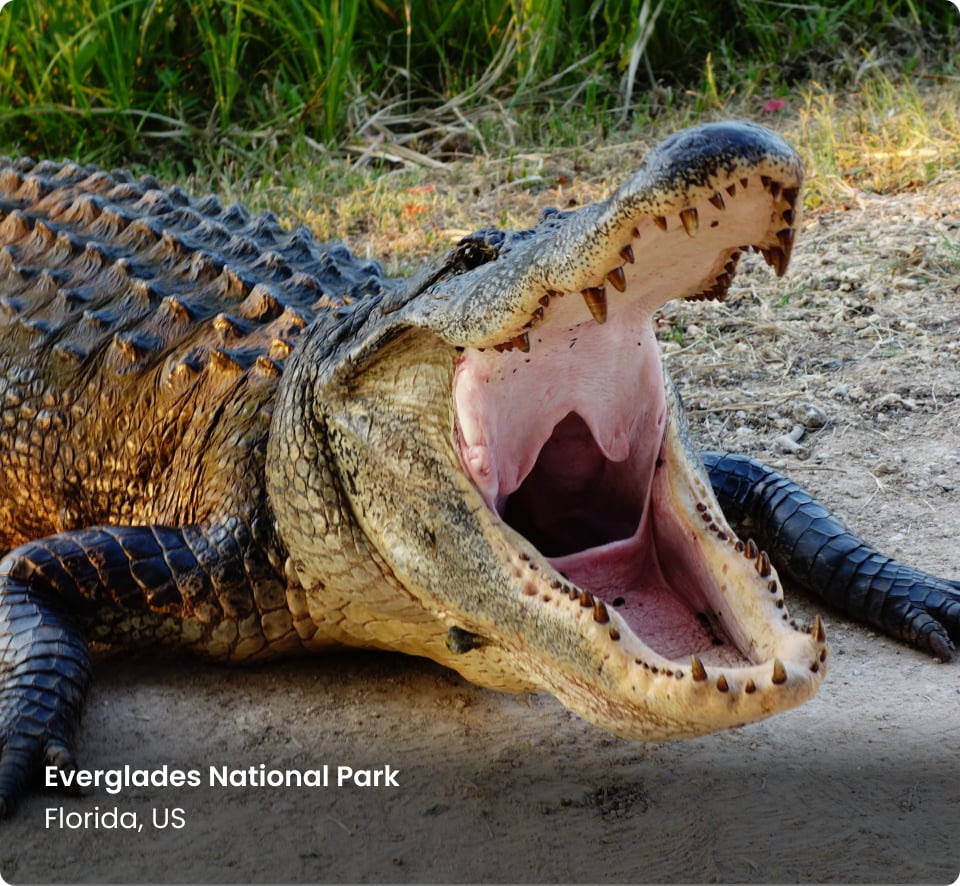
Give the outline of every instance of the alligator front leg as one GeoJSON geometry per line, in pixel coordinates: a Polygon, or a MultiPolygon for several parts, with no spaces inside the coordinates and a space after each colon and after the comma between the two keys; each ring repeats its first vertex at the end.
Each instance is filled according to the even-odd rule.
{"type": "Polygon", "coordinates": [[[88,616],[115,623],[108,640],[122,639],[131,613],[152,613],[137,621],[137,630],[155,639],[184,643],[218,656],[240,658],[263,651],[270,645],[263,629],[264,614],[284,606],[283,586],[275,573],[271,573],[243,522],[208,527],[108,527],[68,532],[25,544],[0,560],[0,816],[8,814],[29,781],[45,762],[67,771],[74,767],[73,742],[90,676],[90,660],[82,625],[88,616]]]}
{"type": "Polygon", "coordinates": [[[31,562],[12,555],[0,562],[0,818],[9,813],[27,780],[40,764],[52,764],[63,770],[74,769],[73,738],[90,678],[90,659],[83,633],[61,599],[51,597],[46,590],[39,590],[34,582],[15,577],[30,570],[31,562]]]}
{"type": "Polygon", "coordinates": [[[767,550],[779,573],[798,588],[821,597],[848,615],[947,661],[955,655],[954,641],[960,640],[960,583],[945,580],[886,557],[854,534],[839,519],[801,487],[769,467],[745,456],[709,452],[701,454],[717,497],[727,519],[767,550]]]}

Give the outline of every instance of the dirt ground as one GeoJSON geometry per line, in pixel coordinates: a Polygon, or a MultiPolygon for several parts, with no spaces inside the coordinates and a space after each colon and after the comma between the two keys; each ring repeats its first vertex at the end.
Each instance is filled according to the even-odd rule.
{"type": "MultiPolygon", "coordinates": [[[[82,798],[35,792],[0,830],[0,872],[9,883],[52,882],[849,882],[952,883],[960,873],[960,663],[942,664],[844,620],[818,603],[791,597],[790,607],[805,619],[822,610],[835,655],[821,694],[800,709],[756,725],[692,741],[648,745],[611,738],[542,695],[509,696],[479,689],[427,662],[386,655],[354,653],[237,671],[193,661],[122,656],[100,660],[78,747],[83,766],[199,769],[215,766],[313,769],[324,765],[398,769],[397,787],[255,788],[132,788],[114,797],[101,788],[82,798]],[[70,811],[112,810],[139,813],[142,832],[45,828],[47,809],[70,811]],[[180,808],[184,827],[155,829],[150,820],[180,808]]],[[[960,576],[960,250],[960,188],[955,184],[894,197],[851,195],[849,207],[807,218],[787,277],[778,282],[758,263],[742,270],[725,305],[672,305],[661,323],[668,364],[681,385],[696,437],[707,447],[725,447],[763,457],[815,492],[882,550],[934,571],[960,576]],[[798,452],[779,438],[803,426],[798,452]]]]}

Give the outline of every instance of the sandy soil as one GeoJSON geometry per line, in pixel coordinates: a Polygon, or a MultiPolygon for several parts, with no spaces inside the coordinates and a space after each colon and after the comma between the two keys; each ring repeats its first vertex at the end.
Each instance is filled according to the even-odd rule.
{"type": "MultiPolygon", "coordinates": [[[[508,696],[478,689],[430,663],[386,655],[348,654],[241,671],[145,654],[101,659],[78,747],[84,766],[199,769],[227,764],[235,768],[395,767],[398,788],[132,788],[115,797],[100,788],[83,797],[33,793],[0,832],[0,871],[8,882],[566,881],[571,882],[953,882],[960,872],[960,664],[940,664],[825,611],[834,654],[831,673],[818,698],[800,709],[757,725],[693,741],[645,745],[608,737],[545,696],[508,696]],[[45,829],[46,810],[103,811],[114,808],[140,814],[142,832],[45,829]],[[183,828],[154,829],[150,815],[183,809],[183,828]]],[[[788,278],[772,284],[765,269],[743,270],[725,306],[671,306],[662,323],[670,368],[680,381],[698,440],[762,456],[811,488],[882,549],[932,570],[960,576],[960,368],[960,253],[960,193],[954,185],[896,197],[851,197],[851,207],[808,219],[788,278]],[[804,433],[800,452],[784,452],[777,438],[808,421],[811,404],[825,423],[804,433]]],[[[792,597],[790,606],[806,619],[824,607],[792,597]]]]}

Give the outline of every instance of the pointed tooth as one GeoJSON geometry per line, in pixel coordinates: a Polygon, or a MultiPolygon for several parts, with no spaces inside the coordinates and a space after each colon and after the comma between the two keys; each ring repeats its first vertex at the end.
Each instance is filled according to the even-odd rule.
{"type": "Polygon", "coordinates": [[[594,621],[604,624],[609,622],[609,614],[605,604],[601,599],[597,598],[594,603],[593,616],[594,621]]]}
{"type": "Polygon", "coordinates": [[[635,263],[635,256],[631,244],[628,244],[620,250],[620,257],[627,263],[631,264],[635,263]]]}
{"type": "Polygon", "coordinates": [[[620,292],[624,292],[627,285],[625,275],[622,267],[617,267],[607,274],[607,280],[620,292]]]}
{"type": "Polygon", "coordinates": [[[663,231],[667,231],[667,221],[666,217],[662,216],[653,216],[653,221],[658,228],[663,231]]]}
{"type": "Polygon", "coordinates": [[[776,199],[780,195],[782,187],[781,183],[775,180],[770,182],[769,190],[772,197],[776,199]]]}
{"type": "Polygon", "coordinates": [[[788,261],[788,256],[779,246],[771,248],[761,248],[760,251],[766,263],[774,269],[777,276],[780,277],[785,273],[788,261]]]}
{"type": "Polygon", "coordinates": [[[688,208],[681,211],[679,215],[682,224],[687,234],[691,237],[695,236],[698,230],[698,211],[694,208],[688,208]]]}
{"type": "Polygon", "coordinates": [[[707,679],[707,673],[700,659],[694,654],[691,657],[691,673],[692,677],[695,682],[701,682],[707,679]]]}
{"type": "Polygon", "coordinates": [[[716,687],[720,692],[725,693],[729,691],[729,686],[727,681],[724,675],[720,674],[716,682],[716,687]]]}
{"type": "Polygon", "coordinates": [[[791,227],[777,231],[777,238],[784,256],[783,259],[784,271],[789,262],[795,239],[795,229],[791,227]]]}
{"type": "Polygon", "coordinates": [[[579,602],[581,607],[586,608],[594,607],[594,598],[588,591],[582,590],[579,595],[579,602]]]}
{"type": "Polygon", "coordinates": [[[783,188],[782,192],[782,196],[785,201],[790,204],[791,208],[795,206],[800,189],[791,187],[789,188],[783,188]]]}
{"type": "Polygon", "coordinates": [[[762,185],[765,189],[769,190],[771,183],[772,179],[768,176],[764,175],[761,175],[761,181],[762,185]]]}
{"type": "Polygon", "coordinates": [[[522,352],[527,353],[530,349],[529,337],[527,333],[523,333],[512,340],[511,344],[522,352]]]}
{"type": "Polygon", "coordinates": [[[745,693],[750,694],[754,693],[756,690],[756,685],[753,679],[748,679],[744,686],[745,693]]]}
{"type": "Polygon", "coordinates": [[[819,643],[825,643],[826,639],[825,630],[822,620],[818,613],[815,617],[812,634],[815,641],[819,643]]]}
{"type": "Polygon", "coordinates": [[[532,317],[535,322],[539,322],[543,320],[544,316],[544,307],[539,307],[533,311],[532,317]]]}
{"type": "Polygon", "coordinates": [[[725,265],[725,270],[726,274],[730,276],[731,281],[735,273],[737,266],[736,261],[730,259],[725,265]]]}
{"type": "Polygon", "coordinates": [[[759,550],[755,541],[751,538],[746,541],[744,551],[744,555],[747,559],[754,560],[759,556],[759,550]]]}
{"type": "Polygon", "coordinates": [[[792,226],[796,218],[796,214],[795,210],[791,208],[781,212],[781,217],[787,224],[792,226]]]}
{"type": "Polygon", "coordinates": [[[739,182],[741,189],[747,189],[749,181],[745,176],[744,178],[740,178],[739,182]]]}
{"type": "Polygon", "coordinates": [[[549,306],[550,300],[550,294],[548,293],[544,295],[538,300],[539,304],[545,307],[549,306]]]}
{"type": "Polygon", "coordinates": [[[733,197],[736,193],[736,183],[732,183],[725,189],[729,196],[733,197]]]}
{"type": "Polygon", "coordinates": [[[606,321],[607,313],[607,308],[605,291],[603,287],[588,287],[582,291],[583,298],[593,318],[596,322],[601,324],[606,321]]]}
{"type": "Polygon", "coordinates": [[[725,210],[725,204],[721,194],[718,192],[709,198],[709,202],[718,210],[725,210]]]}
{"type": "Polygon", "coordinates": [[[789,263],[790,253],[782,249],[781,249],[776,251],[776,263],[774,266],[777,277],[782,277],[786,271],[789,263]]]}
{"type": "Polygon", "coordinates": [[[771,573],[771,566],[769,557],[766,551],[761,551],[756,561],[756,568],[759,575],[763,578],[769,577],[771,573]]]}
{"type": "Polygon", "coordinates": [[[787,681],[787,674],[783,664],[779,658],[774,658],[773,669],[772,682],[777,685],[781,685],[787,681]]]}

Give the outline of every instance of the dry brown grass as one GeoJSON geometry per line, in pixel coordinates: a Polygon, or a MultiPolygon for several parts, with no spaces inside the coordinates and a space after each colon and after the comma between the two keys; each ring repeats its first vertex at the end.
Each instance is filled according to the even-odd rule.
{"type": "MultiPolygon", "coordinates": [[[[836,454],[825,442],[858,427],[879,440],[892,416],[960,415],[960,374],[956,371],[960,306],[960,79],[922,77],[896,83],[867,69],[854,91],[839,96],[813,84],[786,101],[783,110],[765,114],[758,103],[728,101],[713,117],[753,117],[782,131],[801,153],[807,166],[806,217],[787,277],[776,281],[762,262],[745,260],[725,305],[672,303],[664,308],[658,327],[667,361],[685,397],[697,437],[706,446],[725,446],[809,468],[836,454]],[[803,423],[810,404],[823,417],[824,427],[805,430],[798,449],[788,453],[781,438],[803,423]]],[[[578,147],[549,150],[528,149],[440,164],[408,147],[387,171],[324,159],[290,188],[243,188],[238,194],[256,206],[270,206],[291,222],[305,221],[322,237],[345,239],[358,255],[379,258],[390,273],[404,273],[482,226],[525,227],[547,206],[572,207],[602,198],[639,164],[645,151],[669,132],[691,121],[681,112],[608,141],[587,132],[578,147]]],[[[308,155],[289,161],[310,170],[308,155]]],[[[390,144],[380,143],[377,151],[390,154],[390,144]]]]}

